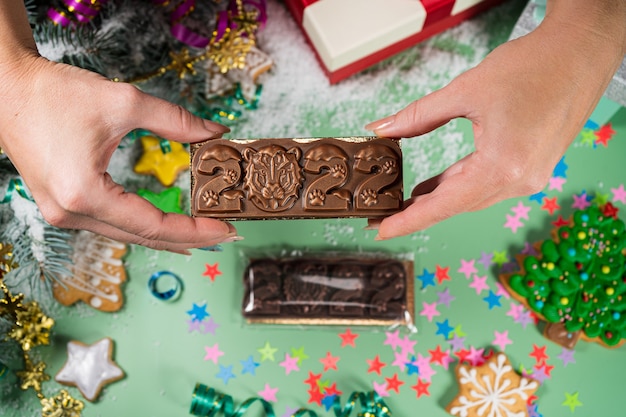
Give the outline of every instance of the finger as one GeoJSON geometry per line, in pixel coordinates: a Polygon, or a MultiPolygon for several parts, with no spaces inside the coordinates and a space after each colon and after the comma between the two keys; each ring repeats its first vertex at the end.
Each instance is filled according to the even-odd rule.
{"type": "Polygon", "coordinates": [[[129,128],[141,127],[163,137],[180,142],[187,143],[214,138],[218,138],[230,131],[228,127],[194,115],[183,107],[137,90],[135,91],[140,95],[128,101],[134,104],[132,112],[134,118],[129,122],[133,125],[129,128]]]}
{"type": "Polygon", "coordinates": [[[408,234],[416,231],[425,229],[435,224],[458,214],[473,210],[499,193],[500,188],[495,187],[493,180],[488,179],[493,177],[491,170],[487,172],[468,167],[469,163],[465,163],[463,169],[456,173],[445,177],[431,193],[415,197],[404,210],[382,220],[379,226],[378,239],[387,239],[408,234]]]}
{"type": "Polygon", "coordinates": [[[463,107],[457,94],[453,94],[454,89],[450,85],[441,89],[431,93],[412,103],[394,115],[385,118],[368,124],[364,127],[369,130],[373,130],[376,135],[383,137],[390,137],[397,138],[418,136],[431,131],[445,124],[454,118],[464,116],[463,107]]]}

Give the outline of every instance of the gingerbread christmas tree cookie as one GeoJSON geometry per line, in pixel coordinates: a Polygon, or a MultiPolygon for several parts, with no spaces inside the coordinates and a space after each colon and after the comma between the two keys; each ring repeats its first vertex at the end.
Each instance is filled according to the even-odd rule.
{"type": "Polygon", "coordinates": [[[513,296],[547,323],[544,335],[554,341],[570,349],[579,338],[597,342],[604,346],[613,347],[621,345],[626,339],[626,236],[624,222],[617,218],[615,207],[608,203],[602,207],[592,206],[575,212],[568,224],[553,231],[552,239],[543,241],[536,245],[539,254],[518,257],[520,271],[500,276],[501,281],[513,296]]]}
{"type": "Polygon", "coordinates": [[[527,401],[535,392],[539,385],[536,381],[519,375],[513,368],[507,357],[504,353],[497,353],[480,366],[473,366],[462,363],[456,367],[456,375],[459,386],[459,392],[446,408],[450,415],[464,417],[528,417],[527,401]]]}

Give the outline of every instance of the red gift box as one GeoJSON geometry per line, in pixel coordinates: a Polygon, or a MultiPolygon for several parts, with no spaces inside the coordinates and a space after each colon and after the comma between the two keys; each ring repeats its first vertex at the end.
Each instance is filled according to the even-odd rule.
{"type": "Polygon", "coordinates": [[[286,5],[302,29],[332,85],[417,43],[457,24],[501,2],[503,0],[285,0],[286,5]]]}

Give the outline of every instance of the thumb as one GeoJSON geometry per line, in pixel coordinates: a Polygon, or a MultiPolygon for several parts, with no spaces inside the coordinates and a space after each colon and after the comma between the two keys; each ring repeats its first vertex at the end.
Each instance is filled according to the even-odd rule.
{"type": "Polygon", "coordinates": [[[418,136],[429,132],[447,123],[452,119],[458,117],[463,116],[460,100],[452,94],[452,89],[448,86],[433,92],[413,102],[406,107],[395,114],[371,123],[365,126],[365,129],[371,130],[377,135],[383,137],[390,137],[397,138],[418,136]]]}
{"type": "Polygon", "coordinates": [[[138,103],[139,108],[134,121],[135,127],[143,128],[152,132],[162,137],[180,142],[187,143],[195,142],[208,139],[218,138],[231,130],[228,127],[199,117],[194,115],[183,107],[143,92],[138,92],[141,96],[138,103]]]}

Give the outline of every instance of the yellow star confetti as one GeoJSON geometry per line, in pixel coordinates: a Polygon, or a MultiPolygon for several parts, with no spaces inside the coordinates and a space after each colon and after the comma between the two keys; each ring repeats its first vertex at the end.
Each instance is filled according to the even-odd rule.
{"type": "Polygon", "coordinates": [[[169,142],[171,150],[164,153],[162,148],[160,139],[156,137],[147,135],[141,138],[143,153],[134,168],[135,172],[139,174],[149,175],[153,175],[166,187],[171,186],[175,181],[178,175],[189,168],[189,153],[179,142],[169,142]]]}
{"type": "Polygon", "coordinates": [[[12,295],[4,283],[0,281],[0,290],[4,293],[4,297],[0,301],[0,315],[8,314],[14,319],[16,318],[17,312],[23,309],[22,300],[23,302],[24,295],[20,293],[16,296],[12,295]]]}

